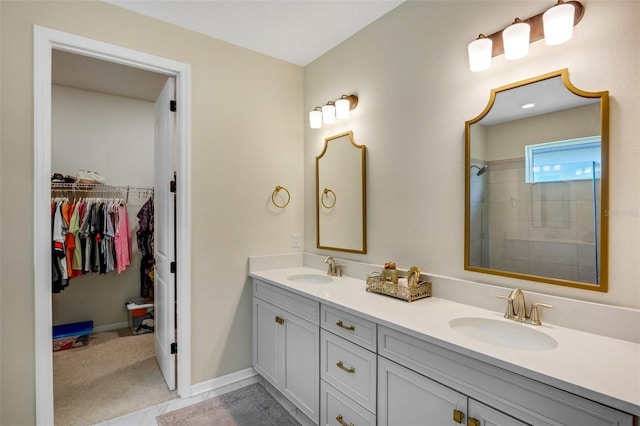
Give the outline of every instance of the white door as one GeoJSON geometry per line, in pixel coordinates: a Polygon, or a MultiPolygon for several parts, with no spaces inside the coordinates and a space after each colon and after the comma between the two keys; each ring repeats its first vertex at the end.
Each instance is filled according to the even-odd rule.
{"type": "Polygon", "coordinates": [[[170,110],[170,101],[175,100],[175,82],[174,78],[169,78],[155,104],[155,143],[154,148],[155,212],[155,234],[154,238],[156,267],[154,275],[155,315],[155,354],[162,373],[170,391],[176,388],[176,355],[172,353],[172,344],[176,343],[175,322],[175,298],[174,275],[171,271],[171,263],[175,261],[174,195],[170,190],[170,182],[174,177],[175,166],[173,157],[175,138],[175,113],[170,110]]]}

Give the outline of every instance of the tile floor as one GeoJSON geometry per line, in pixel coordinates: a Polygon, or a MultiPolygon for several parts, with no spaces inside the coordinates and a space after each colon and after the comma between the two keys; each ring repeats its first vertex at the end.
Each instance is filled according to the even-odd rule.
{"type": "Polygon", "coordinates": [[[174,411],[241,388],[254,383],[260,382],[293,417],[303,425],[309,424],[309,420],[296,408],[270,385],[262,380],[259,376],[243,380],[231,385],[226,386],[222,389],[206,392],[184,399],[176,399],[153,406],[146,409],[100,423],[94,426],[157,426],[156,417],[167,412],[174,411]]]}

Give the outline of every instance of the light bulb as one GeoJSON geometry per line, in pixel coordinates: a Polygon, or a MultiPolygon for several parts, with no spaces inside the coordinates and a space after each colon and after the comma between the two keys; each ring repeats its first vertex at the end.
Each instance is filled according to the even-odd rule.
{"type": "Polygon", "coordinates": [[[314,129],[318,129],[322,127],[322,112],[320,108],[321,107],[316,107],[315,109],[309,112],[309,118],[310,128],[314,129]]]}
{"type": "Polygon", "coordinates": [[[548,45],[556,45],[564,43],[572,38],[574,23],[575,8],[572,4],[564,3],[560,0],[558,4],[546,11],[543,15],[543,24],[545,44],[548,45]]]}
{"type": "Polygon", "coordinates": [[[470,70],[473,72],[483,71],[490,68],[492,55],[492,40],[481,34],[477,39],[468,45],[468,53],[470,70]]]}
{"type": "Polygon", "coordinates": [[[336,116],[336,110],[334,102],[330,101],[327,104],[322,107],[322,119],[324,124],[331,124],[335,122],[336,116]]]}
{"type": "Polygon", "coordinates": [[[504,29],[502,34],[503,39],[505,59],[510,60],[520,59],[528,54],[530,38],[530,28],[529,24],[522,22],[520,19],[516,18],[514,24],[504,29]]]}
{"type": "Polygon", "coordinates": [[[348,99],[344,95],[340,99],[335,102],[336,116],[337,119],[345,119],[349,117],[350,107],[350,103],[348,99]]]}

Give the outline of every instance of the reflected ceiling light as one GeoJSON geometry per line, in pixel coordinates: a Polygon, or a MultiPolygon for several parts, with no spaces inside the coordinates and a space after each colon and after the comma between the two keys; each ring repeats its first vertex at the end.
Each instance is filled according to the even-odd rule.
{"type": "Polygon", "coordinates": [[[543,24],[545,44],[548,45],[559,45],[571,39],[573,34],[575,10],[574,4],[566,3],[562,0],[559,0],[555,6],[547,10],[543,15],[543,24]]]}
{"type": "Polygon", "coordinates": [[[309,118],[310,128],[315,129],[321,128],[322,126],[322,112],[321,107],[317,106],[313,110],[309,112],[309,118]]]}
{"type": "Polygon", "coordinates": [[[544,12],[524,20],[518,19],[510,26],[487,36],[482,35],[468,45],[469,66],[471,71],[483,71],[490,67],[492,57],[505,53],[505,58],[509,60],[520,58],[528,54],[528,44],[544,38],[547,45],[556,45],[567,41],[572,38],[573,27],[580,22],[584,14],[585,7],[578,0],[558,0],[558,3],[544,12]],[[491,51],[488,58],[486,50],[491,51]]]}
{"type": "Polygon", "coordinates": [[[529,109],[535,107],[535,103],[526,103],[519,106],[523,109],[529,109]]]}
{"type": "Polygon", "coordinates": [[[468,45],[468,50],[469,64],[471,71],[477,72],[486,70],[491,67],[492,49],[493,41],[482,34],[480,34],[477,39],[468,45]]]}
{"type": "Polygon", "coordinates": [[[502,36],[503,40],[505,59],[510,60],[520,59],[528,54],[530,39],[530,31],[531,33],[530,25],[522,21],[518,18],[516,18],[513,24],[503,30],[502,36]]]}
{"type": "Polygon", "coordinates": [[[353,94],[348,95],[343,95],[336,101],[330,101],[325,105],[321,107],[316,107],[311,111],[309,113],[309,121],[311,129],[316,129],[321,128],[323,124],[332,124],[338,119],[344,119],[348,118],[351,110],[355,109],[358,104],[358,96],[353,94]]]}

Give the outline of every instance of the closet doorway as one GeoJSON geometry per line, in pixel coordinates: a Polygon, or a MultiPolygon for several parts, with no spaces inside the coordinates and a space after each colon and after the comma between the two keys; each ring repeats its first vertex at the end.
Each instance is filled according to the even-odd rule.
{"type": "MultiPolygon", "coordinates": [[[[189,178],[188,174],[189,130],[189,69],[188,65],[36,26],[34,34],[34,206],[36,346],[36,418],[38,424],[53,424],[53,403],[52,328],[51,266],[50,243],[50,218],[42,217],[43,207],[50,203],[52,164],[52,94],[52,55],[76,55],[94,64],[130,69],[132,75],[150,71],[176,86],[166,85],[156,104],[153,154],[143,160],[152,163],[153,176],[151,187],[155,187],[155,254],[157,266],[155,273],[155,353],[169,388],[176,388],[176,377],[179,397],[190,397],[190,315],[189,246],[190,228],[185,218],[189,217],[189,178]],[[175,194],[170,193],[174,172],[179,178],[175,194]],[[176,333],[181,336],[176,368],[176,333]],[[173,261],[181,266],[175,273],[169,269],[173,261]],[[186,108],[176,110],[169,100],[175,101],[186,108]],[[169,111],[173,109],[169,114],[158,114],[162,109],[169,111]]],[[[109,157],[109,151],[101,147],[92,151],[98,156],[109,157]]],[[[70,77],[79,85],[83,72],[70,77]]],[[[117,88],[127,87],[126,81],[120,78],[117,88]]],[[[103,85],[105,79],[93,79],[103,85]]],[[[133,261],[131,268],[140,268],[133,261]]]]}

